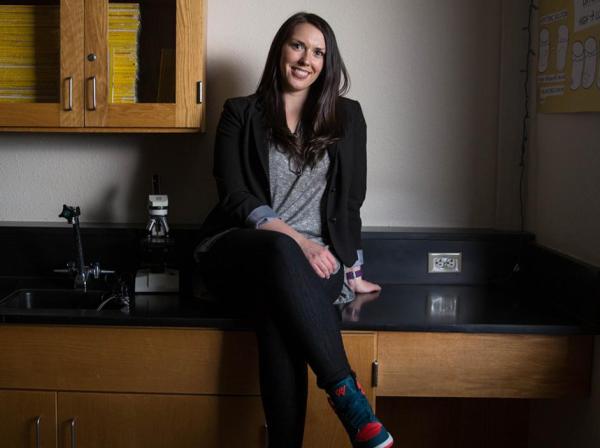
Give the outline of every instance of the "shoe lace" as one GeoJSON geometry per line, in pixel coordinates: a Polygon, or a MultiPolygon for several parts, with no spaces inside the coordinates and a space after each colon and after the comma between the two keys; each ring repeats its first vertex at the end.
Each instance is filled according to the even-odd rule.
{"type": "Polygon", "coordinates": [[[355,391],[347,396],[347,398],[340,403],[338,401],[338,406],[337,408],[331,399],[329,399],[329,403],[340,417],[342,422],[349,434],[356,435],[359,431],[361,427],[370,422],[377,421],[377,420],[373,413],[370,405],[360,386],[357,381],[355,391]]]}

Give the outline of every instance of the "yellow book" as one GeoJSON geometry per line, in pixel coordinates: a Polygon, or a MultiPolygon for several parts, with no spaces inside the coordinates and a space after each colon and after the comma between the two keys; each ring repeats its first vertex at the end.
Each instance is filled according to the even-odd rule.
{"type": "Polygon", "coordinates": [[[140,26],[139,4],[111,4],[109,6],[108,35],[109,57],[109,86],[111,103],[133,103],[137,101],[137,82],[139,62],[138,57],[138,37],[140,26]]]}
{"type": "Polygon", "coordinates": [[[0,5],[0,80],[0,102],[58,101],[60,69],[60,12],[58,6],[48,5],[0,5]]]}

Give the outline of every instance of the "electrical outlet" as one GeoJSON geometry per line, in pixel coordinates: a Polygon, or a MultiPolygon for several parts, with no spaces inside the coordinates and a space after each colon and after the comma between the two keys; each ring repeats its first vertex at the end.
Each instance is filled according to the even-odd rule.
{"type": "Polygon", "coordinates": [[[462,253],[428,253],[428,273],[460,273],[462,269],[462,253]]]}

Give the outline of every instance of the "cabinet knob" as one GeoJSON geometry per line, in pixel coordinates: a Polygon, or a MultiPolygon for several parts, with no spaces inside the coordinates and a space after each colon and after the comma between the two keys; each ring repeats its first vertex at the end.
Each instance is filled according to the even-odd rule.
{"type": "Polygon", "coordinates": [[[88,61],[92,62],[96,60],[97,58],[96,54],[94,53],[89,53],[87,57],[88,61]]]}

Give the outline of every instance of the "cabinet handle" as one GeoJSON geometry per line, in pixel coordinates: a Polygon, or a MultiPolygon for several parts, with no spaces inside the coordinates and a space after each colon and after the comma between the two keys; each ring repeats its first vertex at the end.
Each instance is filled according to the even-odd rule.
{"type": "Polygon", "coordinates": [[[63,109],[66,111],[72,111],[73,109],[73,77],[67,77],[66,80],[68,84],[67,95],[67,106],[63,109]]]}
{"type": "Polygon", "coordinates": [[[71,442],[71,448],[76,448],[76,419],[74,418],[73,417],[70,421],[71,442]]]}
{"type": "Polygon", "coordinates": [[[268,426],[266,422],[264,424],[265,443],[265,448],[267,448],[269,445],[269,441],[268,426]]]}
{"type": "Polygon", "coordinates": [[[196,97],[197,104],[202,104],[203,102],[203,85],[202,81],[198,81],[197,84],[197,99],[196,97]]]}
{"type": "Polygon", "coordinates": [[[35,446],[36,448],[40,448],[40,430],[41,416],[37,416],[34,421],[35,427],[35,446]]]}
{"type": "Polygon", "coordinates": [[[371,383],[373,387],[377,387],[378,385],[378,381],[379,365],[378,360],[376,360],[372,362],[372,381],[371,383]]]}
{"type": "MultiPolygon", "coordinates": [[[[89,107],[88,106],[88,110],[96,110],[97,105],[96,100],[96,76],[93,76],[88,79],[92,82],[92,88],[91,86],[92,92],[92,103],[91,107],[89,107]]],[[[88,105],[89,106],[89,102],[88,105]]]]}

